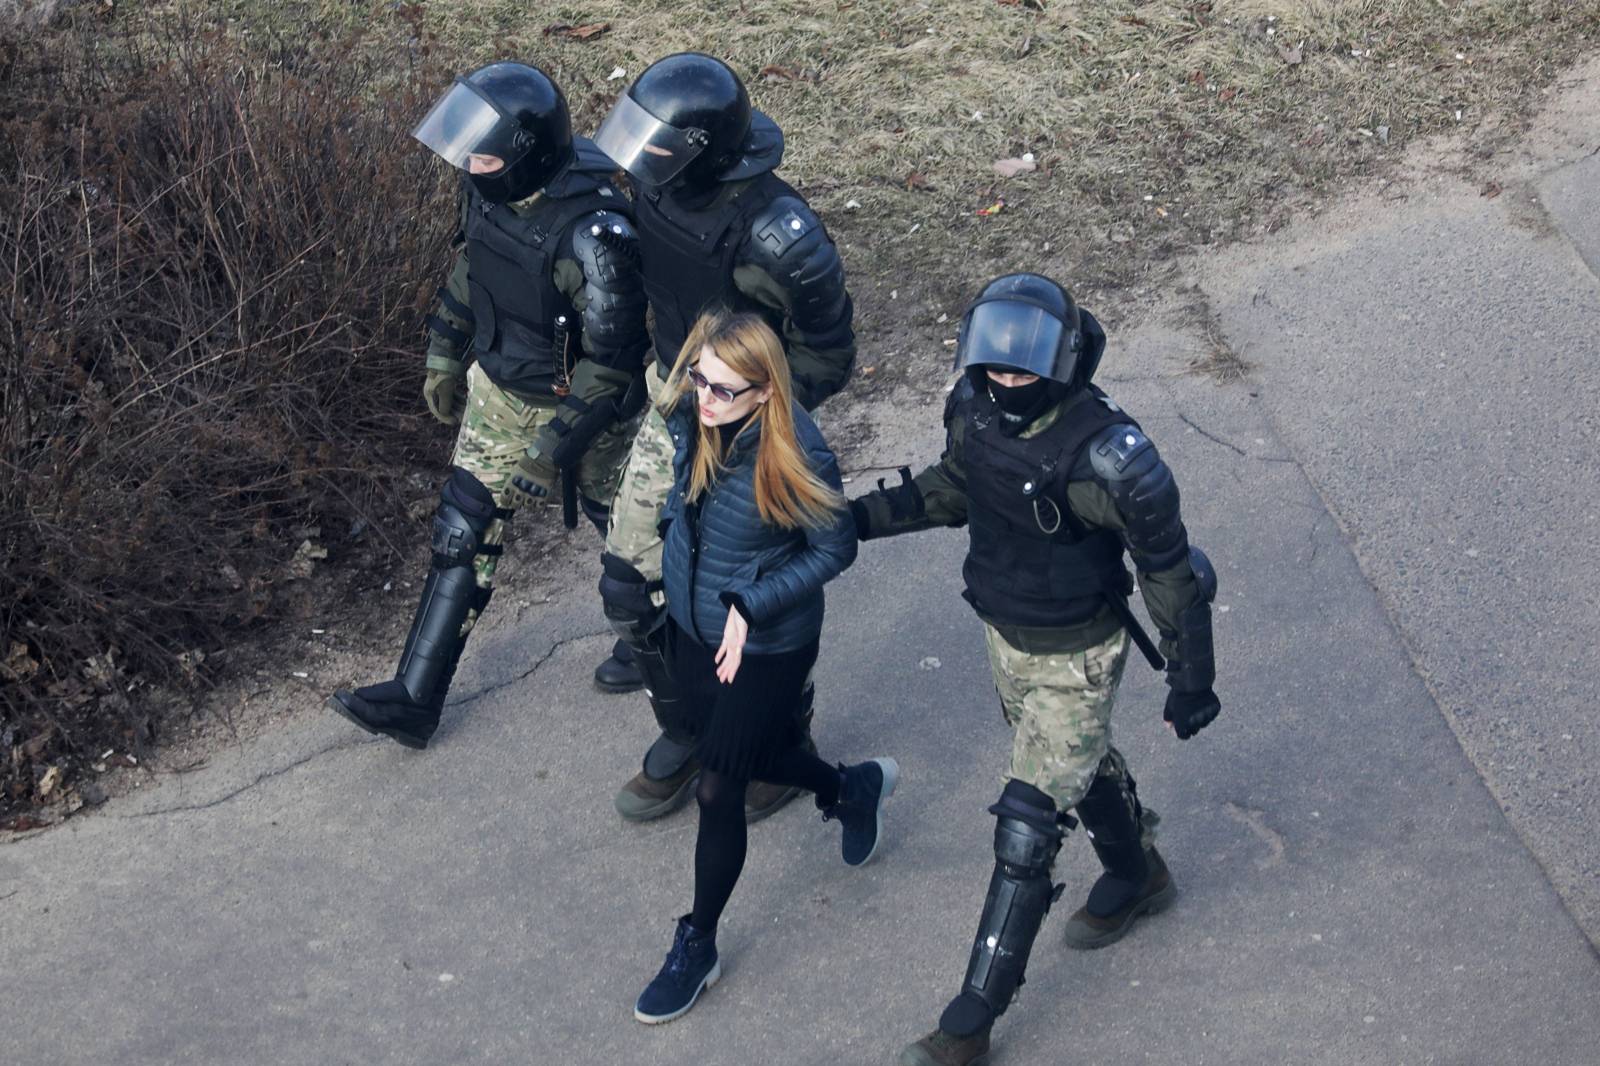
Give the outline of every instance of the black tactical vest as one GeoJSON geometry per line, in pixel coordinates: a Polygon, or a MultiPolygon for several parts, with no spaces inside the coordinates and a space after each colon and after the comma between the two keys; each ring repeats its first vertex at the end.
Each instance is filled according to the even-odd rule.
{"type": "Polygon", "coordinates": [[[962,457],[966,473],[970,546],[963,570],[967,599],[987,620],[1004,625],[1051,627],[1074,625],[1095,616],[1110,596],[1126,597],[1132,590],[1132,581],[1122,562],[1123,546],[1115,531],[1089,528],[1069,510],[1066,485],[1079,453],[1093,436],[1111,425],[1136,424],[1126,413],[1112,407],[1098,388],[1079,391],[1049,428],[1031,438],[1009,437],[1000,432],[1001,413],[985,391],[961,401],[965,421],[962,457]]]}
{"type": "MultiPolygon", "coordinates": [[[[554,179],[528,212],[520,212],[507,205],[486,202],[464,181],[467,199],[463,228],[467,251],[471,310],[474,317],[473,354],[493,382],[504,388],[527,394],[551,394],[555,368],[554,319],[559,314],[573,312],[567,298],[554,286],[553,269],[561,251],[560,242],[575,220],[595,210],[610,210],[630,214],[625,198],[611,189],[605,174],[568,171],[554,179]]],[[[575,361],[579,356],[575,350],[568,357],[575,361]]],[[[570,344],[578,344],[575,329],[570,344]]]]}
{"type": "Polygon", "coordinates": [[[764,306],[748,299],[734,286],[735,257],[748,232],[753,215],[777,198],[787,195],[799,196],[789,185],[769,172],[758,176],[727,200],[703,209],[690,209],[677,202],[669,192],[660,188],[636,187],[635,212],[639,232],[644,285],[654,317],[652,337],[663,375],[673,366],[692,326],[702,312],[713,306],[763,313],[781,337],[781,322],[764,306]]]}

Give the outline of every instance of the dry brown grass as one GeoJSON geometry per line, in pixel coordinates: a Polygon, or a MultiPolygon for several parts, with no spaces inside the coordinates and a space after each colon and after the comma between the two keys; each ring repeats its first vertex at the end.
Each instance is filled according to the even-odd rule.
{"type": "MultiPolygon", "coordinates": [[[[723,56],[745,75],[755,100],[790,132],[786,170],[852,245],[851,268],[883,280],[929,264],[939,273],[972,280],[1048,252],[1085,286],[1101,291],[1129,282],[1150,261],[1275,223],[1271,212],[1288,195],[1370,167],[1417,137],[1476,124],[1520,104],[1600,34],[1600,0],[1096,0],[933,0],[893,4],[870,0],[689,0],[672,4],[609,0],[544,5],[512,0],[468,0],[422,7],[434,49],[463,66],[509,56],[541,64],[565,85],[583,126],[591,128],[626,80],[607,77],[618,66],[633,76],[661,54],[692,48],[723,56]],[[1006,181],[991,171],[994,161],[1026,152],[1037,157],[1038,172],[1006,181]],[[545,34],[550,24],[600,24],[611,29],[586,41],[545,34]],[[1002,199],[1006,206],[997,216],[975,214],[1002,199]]],[[[293,17],[350,18],[348,5],[240,2],[233,16],[281,31],[293,17]]]]}

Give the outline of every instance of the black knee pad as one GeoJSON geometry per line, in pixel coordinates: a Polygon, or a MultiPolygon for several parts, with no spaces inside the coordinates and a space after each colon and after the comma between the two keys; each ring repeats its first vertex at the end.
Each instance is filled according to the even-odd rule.
{"type": "Polygon", "coordinates": [[[494,515],[495,505],[493,493],[483,483],[467,470],[456,466],[441,491],[441,499],[481,523],[485,528],[494,515]]]}
{"type": "Polygon", "coordinates": [[[659,626],[664,612],[651,602],[651,591],[659,585],[648,582],[640,571],[625,560],[610,553],[603,553],[599,590],[605,615],[620,638],[638,649],[659,626]]]}
{"type": "Polygon", "coordinates": [[[1057,809],[1053,800],[1036,787],[1012,779],[1007,782],[1000,799],[988,809],[997,819],[995,835],[995,853],[998,861],[1019,876],[1038,875],[1048,873],[1072,820],[1057,809]]]}
{"type": "Polygon", "coordinates": [[[441,490],[440,503],[433,518],[432,545],[436,565],[443,568],[469,565],[480,550],[482,536],[497,515],[493,495],[475,476],[462,468],[455,468],[441,490]]]}

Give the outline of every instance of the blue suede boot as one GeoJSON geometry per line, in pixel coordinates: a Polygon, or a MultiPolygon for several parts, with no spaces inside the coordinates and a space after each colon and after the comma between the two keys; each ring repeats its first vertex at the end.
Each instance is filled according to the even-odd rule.
{"type": "Polygon", "coordinates": [[[840,820],[842,827],[841,849],[844,861],[851,866],[859,866],[867,862],[877,849],[881,833],[883,805],[895,789],[898,776],[898,766],[894,758],[884,757],[851,766],[840,766],[841,781],[838,802],[822,810],[824,820],[840,820]]]}
{"type": "Polygon", "coordinates": [[[660,971],[638,998],[634,1012],[637,1020],[647,1024],[659,1024],[672,1021],[691,1010],[701,992],[715,984],[720,977],[720,962],[715,943],[715,932],[702,932],[689,924],[689,915],[679,918],[672,946],[660,971]]]}

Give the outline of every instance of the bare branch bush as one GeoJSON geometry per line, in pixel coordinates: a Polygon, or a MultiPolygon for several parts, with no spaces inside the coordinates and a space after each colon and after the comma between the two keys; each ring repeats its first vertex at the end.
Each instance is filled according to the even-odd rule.
{"type": "Polygon", "coordinates": [[[393,43],[363,42],[257,43],[172,22],[122,21],[0,36],[0,732],[0,806],[37,799],[48,766],[80,762],[111,746],[142,746],[152,727],[140,697],[150,683],[182,689],[204,679],[196,664],[230,634],[280,613],[296,573],[287,564],[316,529],[395,521],[404,511],[399,480],[434,434],[416,410],[422,314],[452,218],[438,172],[407,137],[426,54],[404,25],[393,43]]]}

